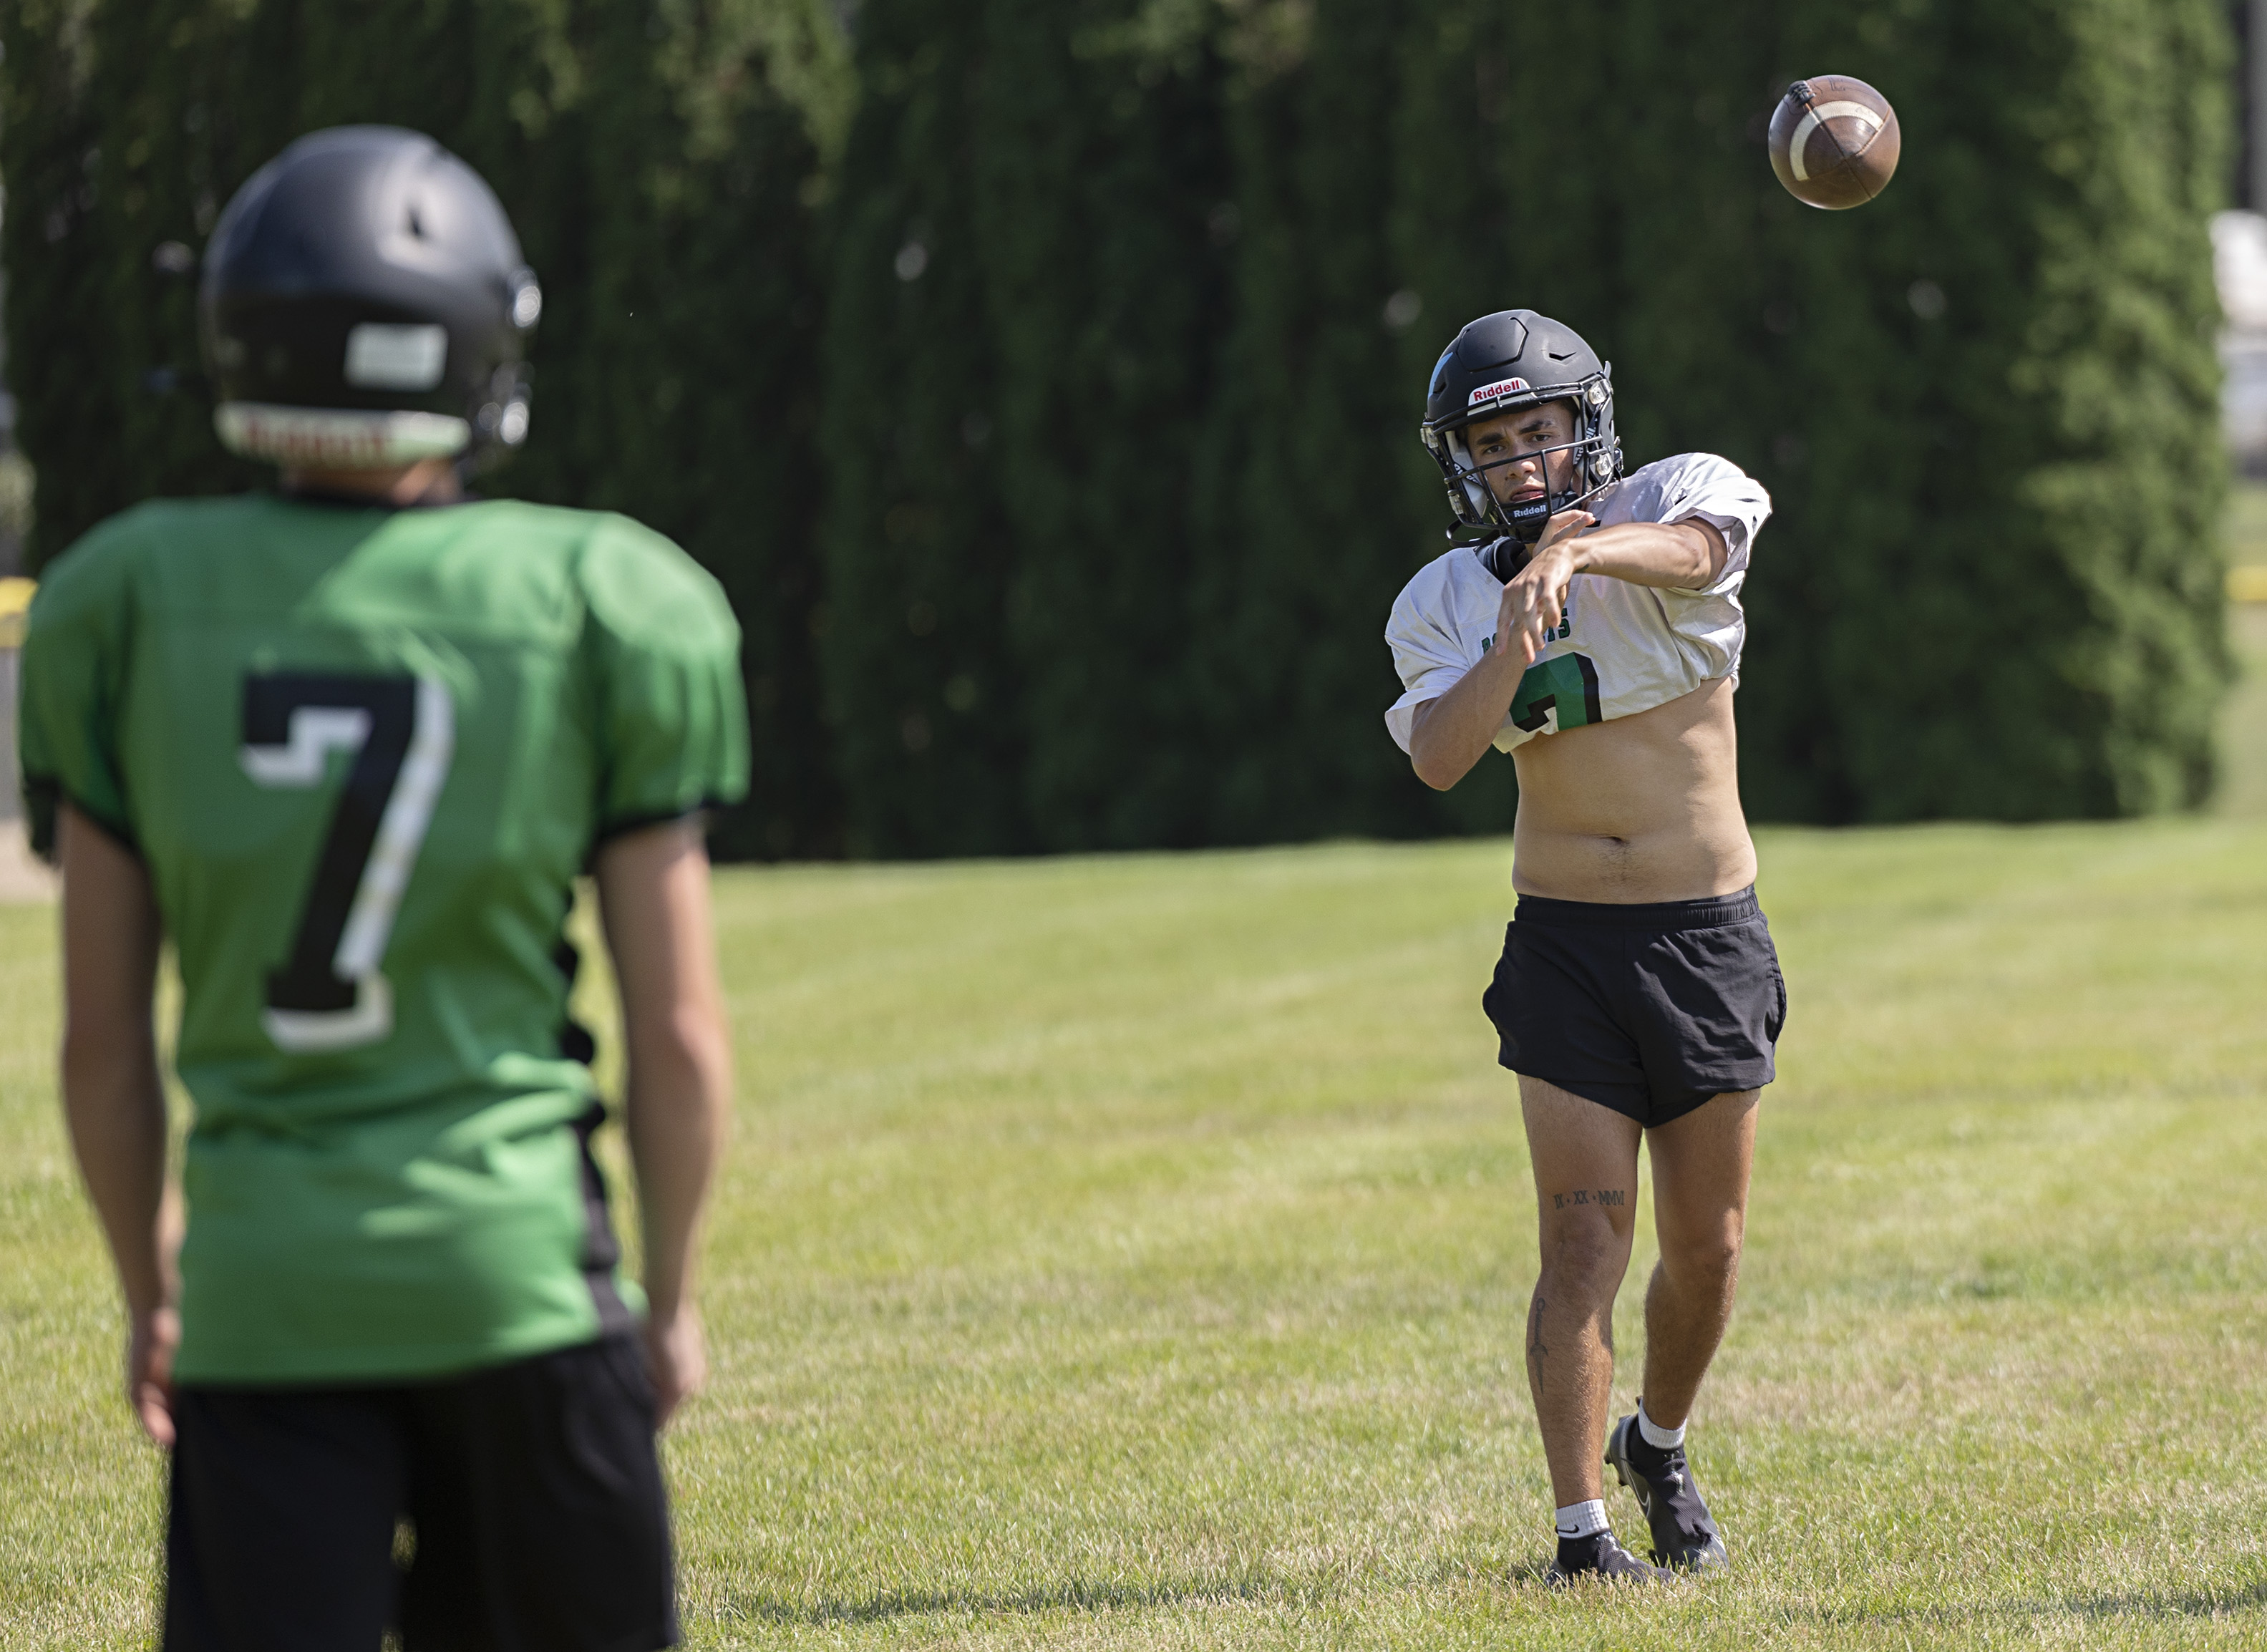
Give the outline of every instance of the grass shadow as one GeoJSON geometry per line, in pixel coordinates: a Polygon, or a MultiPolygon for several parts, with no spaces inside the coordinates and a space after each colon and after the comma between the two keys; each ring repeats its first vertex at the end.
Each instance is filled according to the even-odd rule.
{"type": "MultiPolygon", "coordinates": [[[[1032,1615],[1058,1611],[1097,1611],[1263,1602],[1289,1607],[1307,1607],[1347,1597],[1347,1590],[1329,1581],[1257,1573],[1233,1577],[1178,1582],[1143,1583],[1075,1579],[1022,1590],[900,1589],[856,1599],[837,1597],[798,1602],[767,1595],[723,1594],[714,1604],[718,1616],[771,1623],[815,1626],[869,1624],[928,1615],[1032,1615]]],[[[1551,1581],[1549,1556],[1518,1560],[1478,1580],[1468,1567],[1449,1565],[1425,1582],[1468,1585],[1481,1580],[1522,1591],[1559,1592],[1551,1581]]]]}
{"type": "Polygon", "coordinates": [[[2237,1588],[2197,1588],[2183,1590],[2122,1591],[2070,1598],[2058,1604],[2022,1603],[2015,1609],[2038,1613],[2056,1612],[2097,1619],[2132,1616],[2170,1618],[2213,1616],[2222,1612],[2248,1610],[2267,1606],[2267,1576],[2237,1588]]]}
{"type": "Polygon", "coordinates": [[[1877,1611],[1851,1611],[1823,1608],[1789,1611],[1787,1620],[1804,1619],[1825,1628],[1921,1624],[1940,1630],[1971,1629],[1979,1619],[2078,1618],[2087,1620],[2205,1619],[2267,1607],[2267,1576],[2241,1586],[2161,1590],[2138,1590],[2055,1597],[1980,1602],[1957,1606],[1919,1606],[1877,1611]]]}
{"type": "Polygon", "coordinates": [[[1141,1583],[1073,1580],[1018,1590],[907,1589],[884,1591],[862,1599],[832,1598],[797,1603],[772,1597],[727,1596],[718,1603],[721,1614],[774,1623],[807,1625],[873,1623],[926,1615],[1027,1615],[1055,1611],[1087,1611],[1265,1601],[1291,1605],[1311,1604],[1332,1592],[1275,1576],[1251,1575],[1186,1583],[1141,1583]]]}

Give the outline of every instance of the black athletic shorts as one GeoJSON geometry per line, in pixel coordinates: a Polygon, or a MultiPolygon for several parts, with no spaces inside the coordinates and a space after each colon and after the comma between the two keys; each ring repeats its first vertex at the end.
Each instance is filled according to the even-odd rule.
{"type": "Polygon", "coordinates": [[[639,1347],[630,1336],[619,1336],[444,1380],[367,1387],[181,1387],[175,1393],[164,1642],[165,1652],[378,1652],[388,1627],[410,1652],[647,1652],[678,1642],[665,1494],[655,1446],[655,1400],[639,1347]]]}
{"type": "Polygon", "coordinates": [[[1760,1088],[1774,1077],[1773,1050],[1786,1014],[1785,987],[1766,921],[1750,889],[1737,895],[1682,902],[1614,906],[1520,896],[1502,956],[1482,1004],[1500,1035],[1500,1064],[1620,1112],[1648,1127],[1670,1122],[1720,1093],[1760,1088]]]}

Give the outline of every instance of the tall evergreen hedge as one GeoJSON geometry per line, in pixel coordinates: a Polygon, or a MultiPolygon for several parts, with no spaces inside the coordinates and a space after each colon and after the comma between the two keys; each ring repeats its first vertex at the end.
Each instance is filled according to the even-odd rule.
{"type": "Polygon", "coordinates": [[[1386,236],[1398,169],[1389,143],[1398,89],[1387,66],[1404,32],[1426,19],[1427,0],[1318,8],[1303,38],[1282,34],[1250,52],[1234,113],[1238,304],[1208,443],[1199,599],[1216,765],[1210,826],[1229,841],[1348,832],[1407,832],[1427,819],[1432,802],[1383,733],[1379,714],[1399,690],[1379,637],[1390,601],[1420,555],[1440,546],[1421,494],[1406,488],[1415,420],[1410,399],[1430,367],[1405,364],[1383,307],[1404,283],[1400,260],[1386,236]]]}
{"type": "Polygon", "coordinates": [[[1188,844],[1214,840],[1207,704],[1191,668],[1205,620],[1190,602],[1200,552],[1186,481],[1201,462],[1227,304],[1227,263],[1212,217],[1231,184],[1222,102],[1222,62],[1199,34],[1160,23],[1155,8],[1108,4],[1066,14],[1056,0],[992,0],[984,13],[973,224],[1000,358],[995,393],[1001,492],[1018,554],[1009,588],[1005,637],[1023,681],[1022,800],[1033,841],[1052,849],[1188,844]]]}
{"type": "Polygon", "coordinates": [[[39,477],[34,565],[102,516],[144,496],[231,491],[262,475],[217,448],[196,355],[194,275],[159,269],[168,243],[194,251],[243,178],[301,132],[342,122],[382,121],[425,130],[476,165],[498,190],[547,290],[534,353],[535,416],[526,452],[479,481],[483,490],[628,511],[677,538],[723,579],[743,618],[757,760],[752,802],[723,824],[727,853],[824,853],[840,843],[833,771],[818,716],[812,619],[821,606],[815,548],[818,344],[825,305],[819,231],[825,154],[850,104],[840,40],[818,0],[724,0],[638,6],[584,0],[29,0],[0,10],[0,173],[9,183],[10,371],[21,407],[19,439],[39,477]]]}
{"type": "Polygon", "coordinates": [[[1510,766],[1493,761],[1445,799],[1419,787],[1377,723],[1396,687],[1376,635],[1394,590],[1441,545],[1439,491],[1411,437],[1432,355],[1464,319],[1522,303],[1562,316],[1612,358],[1632,463],[1698,449],[1725,453],[1765,481],[1779,504],[1748,586],[1753,630],[1742,681],[1743,788],[1760,818],[1821,820],[2105,815],[2194,804],[2211,788],[2211,716],[2227,677],[2215,526],[2223,488],[2206,224],[2231,158],[2226,21],[2214,0],[1921,0],[1865,10],[1627,0],[1544,10],[1493,0],[1351,0],[1173,7],[1052,0],[960,8],[869,0],[860,25],[864,103],[842,183],[854,213],[887,196],[869,246],[844,237],[827,392],[837,507],[829,522],[832,567],[905,567],[876,524],[871,454],[912,422],[857,395],[885,360],[918,379],[925,349],[997,405],[1048,409],[978,490],[1009,536],[964,540],[983,569],[955,646],[1026,686],[997,723],[997,763],[935,790],[935,759],[900,738],[938,675],[907,648],[896,609],[837,610],[832,633],[853,834],[899,853],[961,849],[960,823],[994,811],[1015,823],[986,846],[1203,841],[1500,827],[1510,818],[1510,766]],[[1818,214],[1778,188],[1761,145],[1771,106],[1795,75],[1835,70],[1869,78],[1898,104],[1906,157],[1892,190],[1860,212],[1818,214]],[[867,327],[892,283],[891,236],[916,221],[932,242],[961,247],[949,341],[867,327]],[[1130,337],[1084,254],[1110,236],[1111,264],[1134,268],[1152,331],[1126,358],[1170,391],[1170,418],[1128,417],[1125,377],[1097,372],[1075,326],[1130,337]],[[1148,115],[1220,144],[1180,187],[1218,188],[1200,242],[1189,213],[1159,209],[1148,115]],[[1097,454],[1158,482],[1148,498],[1115,496],[1080,466],[1097,454]],[[917,140],[891,93],[919,62],[935,77],[917,140]],[[1054,499],[1088,508],[1086,532],[1059,531],[1054,499]],[[1143,576],[1112,587],[1126,561],[1096,550],[1134,544],[1143,576]],[[1061,592],[1040,625],[1023,603],[1061,592]]]}
{"type": "Polygon", "coordinates": [[[828,595],[822,642],[838,767],[849,798],[849,846],[855,854],[972,854],[1023,849],[1032,844],[1019,780],[1026,756],[1023,679],[1005,631],[1017,545],[1001,484],[996,402],[1000,367],[991,349],[973,183],[979,37],[959,0],[921,0],[867,11],[862,22],[859,56],[862,104],[845,157],[834,271],[828,327],[824,447],[831,480],[824,549],[828,595]]]}
{"type": "Polygon", "coordinates": [[[765,800],[736,841],[752,853],[963,854],[1502,828],[1513,807],[1510,764],[1493,760],[1445,797],[1415,782],[1379,722],[1397,687],[1378,633],[1394,591],[1441,546],[1446,511],[1413,430],[1432,357],[1471,315],[1522,303],[1562,316],[1611,357],[1632,462],[1707,449],[1748,467],[1779,502],[1747,587],[1752,629],[1742,682],[1743,788],[1758,817],[1823,821],[2107,815],[2193,804],[2211,786],[2210,720],[2227,675],[2215,526],[2223,489],[2207,220],[2230,166],[2229,44],[2219,0],[1910,0],[1867,9],[1623,0],[1556,8],[1459,0],[862,0],[850,62],[819,0],[19,0],[0,11],[11,371],[40,484],[38,554],[142,493],[236,486],[194,382],[189,284],[152,272],[159,243],[196,244],[234,183],[297,131],[350,118],[423,125],[495,179],[547,283],[534,442],[495,487],[632,510],[680,537],[723,576],[747,625],[765,800]],[[1861,75],[1897,103],[1905,160],[1888,195],[1858,212],[1815,213],[1779,190],[1761,148],[1767,113],[1789,79],[1826,70],[1861,75]]]}

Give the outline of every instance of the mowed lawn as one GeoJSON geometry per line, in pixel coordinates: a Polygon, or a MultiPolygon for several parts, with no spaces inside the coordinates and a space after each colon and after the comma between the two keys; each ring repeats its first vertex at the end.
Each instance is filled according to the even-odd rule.
{"type": "MultiPolygon", "coordinates": [[[[1370,847],[999,864],[736,870],[720,878],[720,925],[742,1071],[738,1127],[708,1254],[715,1384],[669,1437],[693,1647],[2080,1647],[2267,1644],[2267,824],[2190,820],[2098,826],[1764,833],[1763,889],[1792,986],[1780,1082],[1768,1092],[1740,1312],[1693,1426],[1692,1450],[1735,1557],[1728,1576],[1653,1593],[1546,1590],[1549,1499],[1516,1347],[1534,1261],[1531,1192],[1513,1090],[1477,1006],[1509,907],[1506,844],[1370,847]]],[[[0,907],[1,1642],[12,1648],[141,1645],[156,1590],[162,1470],[116,1400],[113,1291],[64,1148],[51,1086],[53,909],[0,907]]],[[[1642,1338],[1636,1273],[1620,1316],[1626,1406],[1642,1338]]],[[[1608,1502],[1625,1538],[1644,1530],[1625,1492],[1608,1502]]]]}

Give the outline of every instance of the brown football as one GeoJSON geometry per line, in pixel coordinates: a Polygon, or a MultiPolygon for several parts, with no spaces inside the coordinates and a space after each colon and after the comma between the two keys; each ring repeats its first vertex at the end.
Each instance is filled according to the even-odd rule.
{"type": "Polygon", "coordinates": [[[1897,114],[1885,98],[1869,84],[1848,76],[1825,76],[1794,82],[1774,111],[1767,133],[1771,163],[1782,186],[1804,203],[1828,210],[1852,208],[1873,200],[1889,182],[1899,160],[1901,143],[1897,114]]]}

